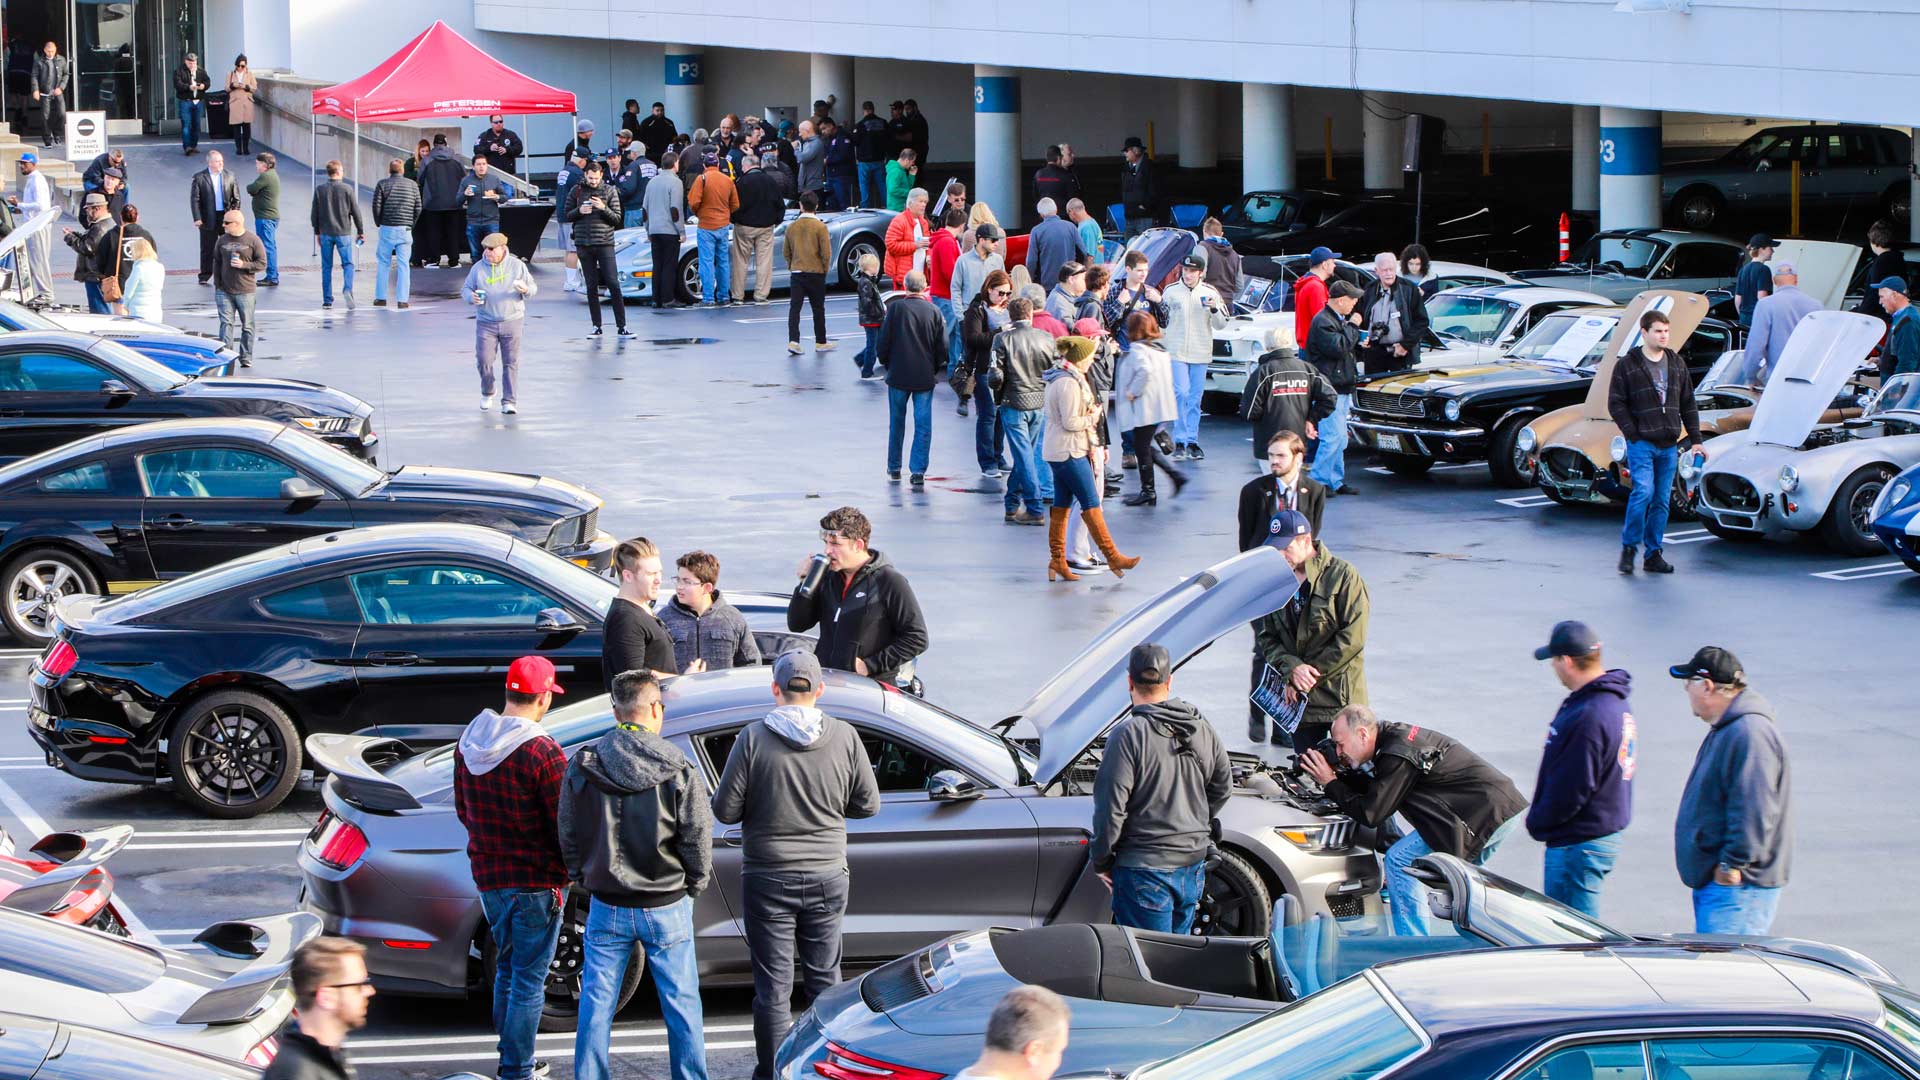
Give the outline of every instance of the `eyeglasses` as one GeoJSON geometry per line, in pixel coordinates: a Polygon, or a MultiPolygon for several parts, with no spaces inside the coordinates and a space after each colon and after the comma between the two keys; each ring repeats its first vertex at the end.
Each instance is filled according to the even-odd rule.
{"type": "Polygon", "coordinates": [[[1011,289],[1003,288],[997,288],[990,291],[993,296],[1006,296],[1011,294],[1011,289]]]}
{"type": "Polygon", "coordinates": [[[374,987],[374,981],[370,977],[357,982],[336,984],[327,984],[328,987],[338,989],[353,989],[372,990],[374,987]]]}

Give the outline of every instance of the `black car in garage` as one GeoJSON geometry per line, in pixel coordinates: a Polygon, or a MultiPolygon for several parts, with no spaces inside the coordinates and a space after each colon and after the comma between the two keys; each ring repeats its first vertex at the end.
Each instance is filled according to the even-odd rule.
{"type": "Polygon", "coordinates": [[[136,591],[255,551],[334,531],[388,523],[446,521],[483,525],[506,532],[596,571],[610,566],[615,539],[596,527],[602,499],[575,485],[534,475],[411,466],[390,473],[347,455],[297,428],[255,418],[157,421],[90,436],[0,468],[0,621],[15,638],[33,646],[47,642],[53,601],[65,595],[136,591]]]}
{"type": "Polygon", "coordinates": [[[180,373],[116,341],[69,331],[20,331],[0,335],[0,461],[30,456],[80,438],[124,426],[165,419],[196,417],[257,417],[297,426],[356,456],[372,461],[379,438],[372,426],[373,406],[341,391],[303,380],[249,377],[200,378],[180,373]]]}
{"type": "MultiPolygon", "coordinates": [[[[178,795],[210,816],[236,818],[264,813],[287,797],[304,766],[302,741],[313,733],[366,733],[400,740],[416,751],[453,741],[479,709],[500,706],[507,666],[518,656],[538,654],[553,660],[562,686],[587,697],[602,692],[601,638],[605,615],[618,590],[612,581],[524,539],[475,525],[435,523],[355,528],[272,548],[125,597],[66,597],[55,604],[55,637],[30,674],[28,728],[52,765],[83,779],[117,783],[172,781],[178,795]]],[[[769,656],[793,645],[785,630],[786,597],[728,592],[726,598],[745,614],[769,656]]]]}

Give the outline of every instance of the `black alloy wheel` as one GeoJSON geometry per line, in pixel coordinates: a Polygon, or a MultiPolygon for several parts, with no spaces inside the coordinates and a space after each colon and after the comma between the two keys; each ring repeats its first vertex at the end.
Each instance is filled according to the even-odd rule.
{"type": "Polygon", "coordinates": [[[1827,513],[1820,523],[1819,530],[1830,547],[1841,553],[1857,556],[1880,554],[1885,550],[1871,527],[1872,509],[1886,485],[1896,473],[1886,465],[1873,465],[1859,470],[1849,477],[1836,492],[1827,513]]]}
{"type": "Polygon", "coordinates": [[[248,691],[222,691],[193,702],[176,725],[168,745],[168,768],[179,795],[207,816],[230,819],[253,817],[279,805],[293,789],[301,767],[302,753],[297,730],[286,712],[267,697],[248,691]]]}
{"type": "Polygon", "coordinates": [[[877,258],[881,257],[881,245],[878,239],[869,234],[862,233],[848,239],[842,247],[840,262],[840,277],[839,284],[851,288],[855,287],[856,277],[861,259],[864,255],[871,254],[877,258]]]}
{"type": "Polygon", "coordinates": [[[1272,904],[1268,888],[1258,873],[1237,853],[1222,850],[1217,864],[1207,869],[1203,892],[1191,933],[1196,936],[1266,937],[1270,932],[1272,904]]]}

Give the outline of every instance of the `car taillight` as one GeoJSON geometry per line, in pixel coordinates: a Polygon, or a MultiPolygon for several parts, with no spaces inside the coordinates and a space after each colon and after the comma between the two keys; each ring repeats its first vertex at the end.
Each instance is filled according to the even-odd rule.
{"type": "Polygon", "coordinates": [[[363,832],[353,824],[328,813],[324,815],[309,838],[309,846],[315,858],[322,863],[336,869],[345,869],[355,864],[367,851],[369,844],[363,832]]]}
{"type": "Polygon", "coordinates": [[[254,1067],[263,1069],[271,1065],[277,1055],[279,1045],[277,1037],[269,1036],[249,1050],[243,1059],[244,1063],[254,1067]]]}
{"type": "Polygon", "coordinates": [[[63,638],[54,641],[40,661],[39,666],[43,673],[55,679],[64,677],[76,666],[78,659],[77,652],[68,641],[63,638]]]}
{"type": "Polygon", "coordinates": [[[946,1074],[913,1068],[888,1062],[849,1051],[836,1043],[827,1042],[827,1058],[814,1064],[815,1072],[828,1080],[943,1080],[946,1074]]]}

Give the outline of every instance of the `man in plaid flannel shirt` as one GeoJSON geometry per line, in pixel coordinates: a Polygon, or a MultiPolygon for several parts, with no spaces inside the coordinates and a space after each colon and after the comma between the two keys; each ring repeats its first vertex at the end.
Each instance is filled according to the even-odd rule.
{"type": "Polygon", "coordinates": [[[456,748],[455,810],[468,832],[468,856],[496,953],[492,1022],[499,1036],[499,1080],[526,1080],[547,1070],[534,1060],[535,1040],[544,1002],[545,980],[556,946],[568,876],[559,848],[557,814],[567,763],[559,744],[540,727],[555,694],[563,693],[550,660],[529,655],[515,660],[508,670],[504,711],[484,710],[465,728],[456,748]]]}

